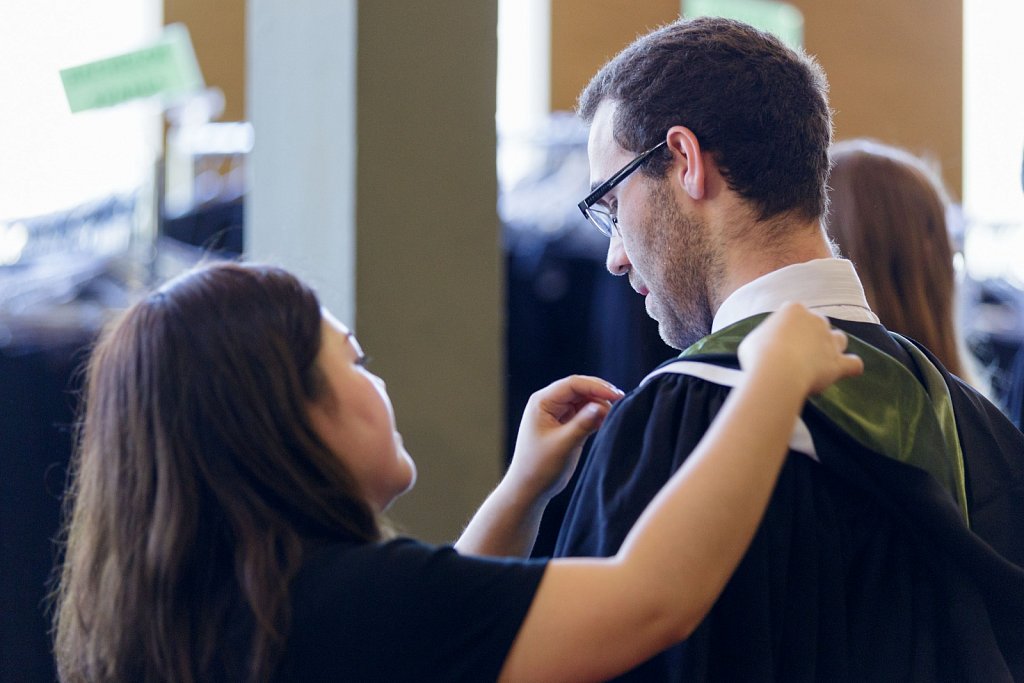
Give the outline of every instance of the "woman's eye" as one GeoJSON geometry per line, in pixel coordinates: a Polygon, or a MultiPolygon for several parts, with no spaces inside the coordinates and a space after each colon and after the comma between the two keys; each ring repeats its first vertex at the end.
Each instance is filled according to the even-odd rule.
{"type": "Polygon", "coordinates": [[[367,367],[372,360],[372,358],[364,354],[360,356],[354,361],[357,366],[363,367],[367,367]]]}

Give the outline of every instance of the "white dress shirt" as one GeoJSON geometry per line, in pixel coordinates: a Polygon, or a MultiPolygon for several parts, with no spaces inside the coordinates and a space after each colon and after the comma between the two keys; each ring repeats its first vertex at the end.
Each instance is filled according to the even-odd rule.
{"type": "Polygon", "coordinates": [[[734,323],[757,314],[775,311],[787,302],[797,302],[820,314],[837,319],[859,322],[879,323],[879,319],[868,305],[860,280],[851,262],[843,259],[829,258],[809,261],[784,267],[760,277],[738,288],[722,303],[713,320],[712,332],[716,332],[734,323]]]}

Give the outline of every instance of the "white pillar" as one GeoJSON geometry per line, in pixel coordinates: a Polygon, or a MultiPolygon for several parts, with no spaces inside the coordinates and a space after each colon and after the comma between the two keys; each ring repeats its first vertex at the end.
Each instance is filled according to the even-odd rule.
{"type": "Polygon", "coordinates": [[[322,302],[349,326],[355,322],[355,255],[356,93],[357,13],[356,0],[249,0],[247,9],[248,117],[255,130],[255,143],[250,159],[250,182],[246,208],[246,254],[249,259],[272,262],[291,269],[316,287],[322,302]]]}

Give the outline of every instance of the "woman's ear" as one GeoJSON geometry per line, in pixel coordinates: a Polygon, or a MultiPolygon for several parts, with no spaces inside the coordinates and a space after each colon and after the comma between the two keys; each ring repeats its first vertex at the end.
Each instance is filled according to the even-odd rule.
{"type": "Polygon", "coordinates": [[[307,400],[305,404],[307,413],[310,423],[317,435],[323,443],[329,447],[333,440],[335,428],[337,423],[337,417],[331,406],[322,397],[317,400],[307,400]]]}
{"type": "Polygon", "coordinates": [[[699,142],[695,134],[689,129],[683,126],[673,126],[666,134],[669,148],[673,156],[675,163],[674,168],[671,172],[675,174],[675,179],[689,196],[696,201],[703,198],[705,194],[705,170],[699,142]]]}
{"type": "Polygon", "coordinates": [[[337,436],[339,403],[337,398],[317,360],[310,371],[314,397],[305,399],[304,403],[310,423],[317,435],[325,445],[331,448],[337,436]]]}

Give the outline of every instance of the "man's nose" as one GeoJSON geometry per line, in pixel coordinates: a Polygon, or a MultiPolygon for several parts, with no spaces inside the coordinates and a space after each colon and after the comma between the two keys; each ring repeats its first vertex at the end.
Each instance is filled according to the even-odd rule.
{"type": "Polygon", "coordinates": [[[617,276],[625,275],[630,271],[631,264],[623,247],[621,236],[616,233],[610,237],[606,262],[606,268],[612,275],[617,276]]]}

